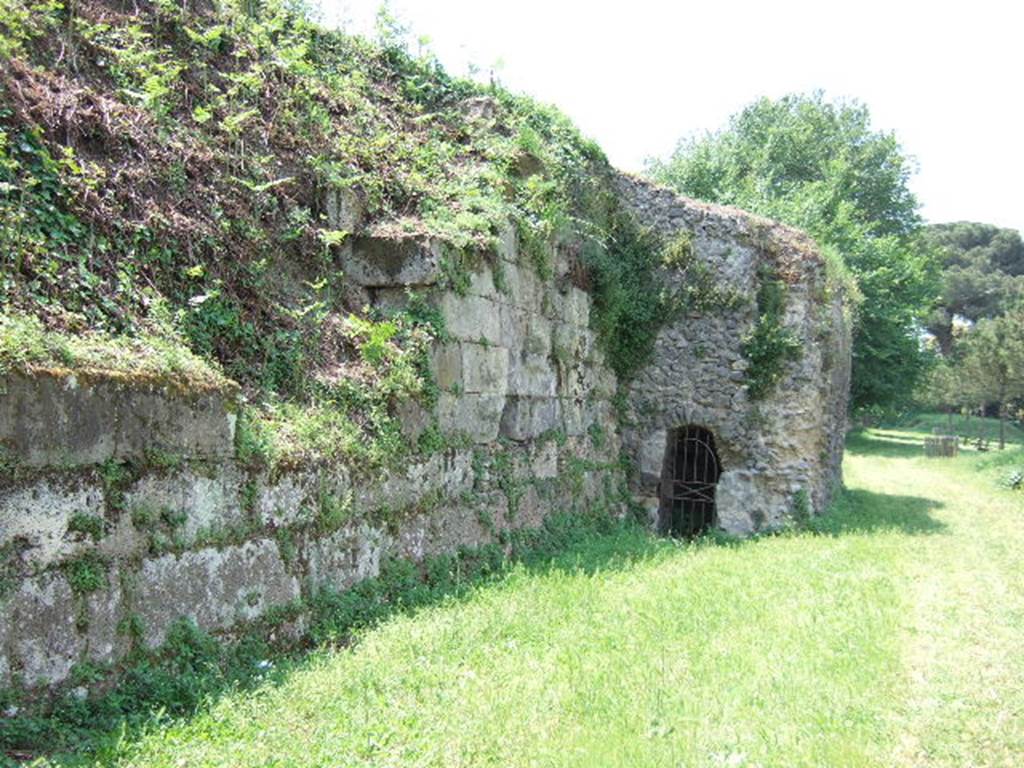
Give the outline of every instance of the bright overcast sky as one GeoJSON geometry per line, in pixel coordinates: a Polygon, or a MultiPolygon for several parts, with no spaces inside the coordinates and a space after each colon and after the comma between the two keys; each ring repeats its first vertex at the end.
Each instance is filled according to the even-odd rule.
{"type": "MultiPolygon", "coordinates": [[[[497,76],[506,86],[559,106],[624,169],[639,170],[647,156],[668,154],[679,137],[717,129],[734,113],[756,98],[822,89],[830,97],[854,97],[870,107],[875,128],[893,130],[920,168],[912,183],[928,221],[976,220],[1024,230],[1024,4],[1017,0],[932,1],[868,0],[841,3],[827,0],[656,2],[651,0],[611,3],[546,0],[393,0],[391,8],[411,29],[413,37],[425,36],[451,73],[466,74],[469,61],[486,71],[500,61],[497,76]]],[[[357,32],[370,28],[380,0],[321,0],[324,22],[357,32]]]]}

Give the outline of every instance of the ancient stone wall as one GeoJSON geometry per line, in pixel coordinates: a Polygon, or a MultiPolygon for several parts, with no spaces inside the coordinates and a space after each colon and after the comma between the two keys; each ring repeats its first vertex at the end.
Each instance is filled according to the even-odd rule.
{"type": "MultiPolygon", "coordinates": [[[[355,239],[341,254],[343,267],[370,305],[398,308],[414,290],[435,303],[444,314],[449,340],[434,347],[432,365],[441,392],[433,413],[414,403],[402,403],[404,428],[410,441],[429,424],[438,424],[450,447],[388,471],[367,473],[359,467],[320,464],[271,470],[249,467],[235,457],[236,403],[232,392],[185,392],[164,386],[69,372],[12,373],[3,378],[0,402],[0,443],[19,469],[0,482],[0,689],[14,682],[32,688],[68,681],[77,663],[115,663],[136,643],[157,648],[175,621],[188,617],[204,630],[231,634],[267,615],[271,608],[298,604],[323,588],[341,589],[379,573],[382,562],[391,557],[415,560],[500,541],[503,530],[539,526],[550,512],[578,510],[622,496],[618,436],[610,402],[617,386],[589,330],[589,297],[568,279],[568,262],[556,252],[554,279],[543,280],[521,259],[511,232],[499,252],[480,256],[464,294],[441,289],[442,253],[438,244],[355,239]]],[[[276,632],[301,633],[302,612],[276,632]]]]}
{"type": "MultiPolygon", "coordinates": [[[[634,464],[631,491],[656,523],[659,487],[669,433],[682,425],[700,425],[713,431],[723,470],[717,489],[717,525],[742,534],[781,524],[803,490],[815,511],[823,510],[839,478],[849,372],[849,337],[841,298],[827,280],[826,265],[805,236],[741,212],[697,203],[624,175],[617,182],[624,205],[665,241],[688,232],[697,259],[737,301],[672,319],[658,334],[650,362],[629,382],[618,382],[604,360],[591,324],[592,305],[566,247],[553,250],[553,274],[541,278],[509,229],[496,252],[472,258],[457,292],[448,288],[453,255],[437,242],[356,237],[343,245],[338,257],[358,299],[367,306],[402,309],[414,293],[429,299],[444,315],[448,339],[432,349],[432,368],[441,393],[432,407],[402,402],[403,428],[409,441],[434,424],[447,436],[445,449],[384,472],[324,462],[270,469],[240,462],[235,449],[237,397],[230,391],[189,392],[161,385],[65,371],[7,373],[0,384],[0,444],[19,469],[0,480],[0,685],[54,686],[70,679],[76,663],[115,663],[135,644],[157,648],[174,622],[186,616],[203,629],[231,635],[282,606],[297,606],[323,588],[342,589],[378,573],[387,557],[422,561],[429,556],[502,540],[503,530],[538,526],[549,513],[611,503],[621,511],[624,456],[634,464]],[[765,264],[786,283],[785,325],[801,341],[801,353],[767,397],[751,400],[743,342],[757,318],[755,297],[765,264]]],[[[356,230],[352,206],[339,199],[330,207],[336,228],[356,230]]],[[[304,631],[299,609],[274,631],[294,635],[304,631]]],[[[679,273],[666,270],[660,277],[670,290],[679,273]]]]}
{"type": "MultiPolygon", "coordinates": [[[[798,493],[804,491],[812,513],[823,511],[840,481],[850,370],[850,337],[841,293],[829,279],[826,262],[805,234],[735,209],[699,203],[637,178],[622,176],[617,180],[621,197],[640,221],[653,228],[666,242],[686,232],[698,259],[724,288],[736,293],[729,305],[687,313],[669,322],[659,333],[650,363],[628,385],[628,413],[623,426],[624,447],[639,467],[632,489],[656,524],[664,460],[671,431],[689,424],[704,427],[713,432],[723,472],[718,482],[716,496],[717,526],[734,533],[749,533],[781,525],[800,503],[798,493]],[[747,386],[748,364],[742,348],[758,317],[757,298],[759,283],[769,273],[784,284],[785,306],[783,324],[801,344],[799,358],[787,364],[783,378],[761,399],[752,398],[747,386]]],[[[661,276],[670,290],[676,274],[666,269],[661,276]]]]}

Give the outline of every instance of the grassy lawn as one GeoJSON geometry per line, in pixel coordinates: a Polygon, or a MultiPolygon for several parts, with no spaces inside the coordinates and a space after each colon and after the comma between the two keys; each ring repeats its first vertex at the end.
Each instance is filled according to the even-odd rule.
{"type": "Polygon", "coordinates": [[[223,697],[191,720],[155,728],[141,740],[124,743],[107,761],[126,766],[865,766],[1021,766],[1024,758],[1024,497],[998,485],[1010,467],[1024,463],[1019,446],[1002,454],[967,452],[956,460],[922,458],[919,439],[933,425],[919,421],[914,430],[874,430],[850,438],[845,469],[848,491],[815,530],[732,544],[675,544],[628,532],[592,541],[543,566],[525,566],[465,597],[386,622],[350,649],[320,654],[275,686],[223,697]]]}

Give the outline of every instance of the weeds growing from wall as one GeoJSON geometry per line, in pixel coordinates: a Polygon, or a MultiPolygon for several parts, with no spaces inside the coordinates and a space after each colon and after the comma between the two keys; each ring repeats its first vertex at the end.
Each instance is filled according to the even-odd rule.
{"type": "Polygon", "coordinates": [[[710,270],[697,256],[689,232],[683,232],[667,243],[651,231],[641,228],[631,216],[621,213],[614,217],[606,246],[593,242],[584,249],[584,259],[592,281],[594,306],[593,321],[611,366],[621,379],[629,379],[650,359],[659,329],[687,312],[728,308],[738,300],[734,292],[718,284],[710,270]]]}
{"type": "Polygon", "coordinates": [[[786,298],[786,284],[765,264],[759,274],[759,286],[757,296],[757,318],[753,328],[742,341],[742,352],[748,363],[746,381],[750,398],[754,400],[762,399],[770,393],[785,374],[788,364],[799,359],[801,354],[801,345],[795,333],[784,325],[786,298]]]}

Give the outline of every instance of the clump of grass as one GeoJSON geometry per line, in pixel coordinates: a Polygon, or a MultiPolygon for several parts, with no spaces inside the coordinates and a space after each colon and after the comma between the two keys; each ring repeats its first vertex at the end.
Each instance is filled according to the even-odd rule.
{"type": "Polygon", "coordinates": [[[22,314],[0,315],[0,372],[19,371],[51,370],[170,382],[192,389],[231,390],[234,386],[219,370],[216,365],[195,355],[180,342],[152,335],[114,336],[100,332],[75,334],[47,329],[38,318],[22,314]]]}
{"type": "Polygon", "coordinates": [[[71,517],[68,524],[68,531],[78,533],[88,537],[94,541],[98,541],[102,538],[106,531],[106,522],[102,517],[81,512],[76,512],[71,517]]]}
{"type": "Polygon", "coordinates": [[[99,556],[93,553],[87,553],[65,563],[63,568],[69,584],[76,594],[85,595],[95,592],[107,586],[107,562],[99,556]]]}

